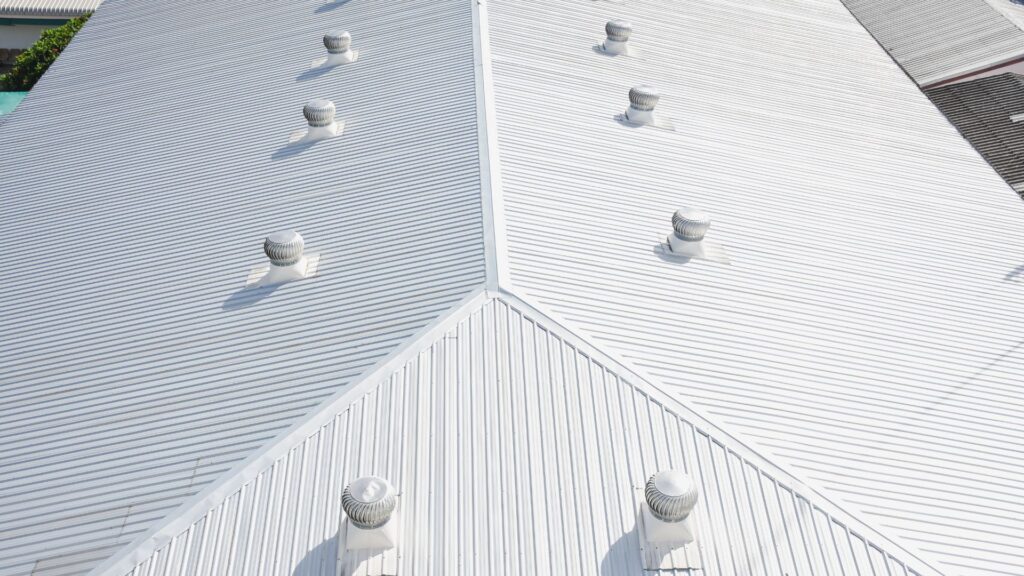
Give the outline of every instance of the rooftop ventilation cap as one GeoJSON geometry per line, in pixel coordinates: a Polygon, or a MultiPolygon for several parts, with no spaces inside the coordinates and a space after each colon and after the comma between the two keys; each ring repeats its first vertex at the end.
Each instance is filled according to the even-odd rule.
{"type": "Polygon", "coordinates": [[[632,32],[632,26],[629,22],[622,20],[611,20],[606,23],[605,30],[607,38],[600,46],[601,51],[611,55],[623,55],[631,52],[628,42],[632,32]]]}
{"type": "Polygon", "coordinates": [[[276,232],[267,236],[264,243],[264,250],[270,261],[273,266],[285,267],[294,265],[299,262],[302,258],[304,250],[304,240],[300,234],[295,231],[290,230],[276,232]]]}
{"type": "Polygon", "coordinates": [[[351,49],[352,37],[348,31],[334,29],[326,32],[323,38],[323,43],[327,50],[328,54],[326,57],[321,57],[313,60],[310,67],[314,69],[322,67],[327,68],[354,62],[358,59],[358,51],[351,49]]]}
{"type": "Polygon", "coordinates": [[[323,41],[324,45],[330,54],[340,54],[349,50],[351,43],[351,36],[348,31],[338,30],[331,30],[324,34],[323,41]]]}
{"type": "Polygon", "coordinates": [[[357,479],[344,488],[342,496],[342,507],[353,525],[364,530],[375,529],[385,525],[389,521],[397,503],[395,491],[391,485],[385,479],[374,476],[368,476],[357,479]]]}
{"type": "Polygon", "coordinates": [[[682,207],[674,212],[671,219],[672,223],[672,233],[668,234],[665,243],[661,244],[662,254],[673,258],[695,259],[706,260],[729,265],[730,259],[725,248],[713,239],[705,237],[711,226],[711,218],[707,213],[700,209],[692,207],[682,207]]]}
{"type": "Polygon", "coordinates": [[[310,101],[305,104],[303,108],[303,114],[307,121],[310,127],[324,127],[329,126],[334,123],[335,111],[335,106],[333,102],[326,99],[319,98],[310,101]]]}
{"type": "Polygon", "coordinates": [[[628,95],[630,104],[625,114],[625,118],[629,123],[637,125],[652,125],[671,129],[670,123],[660,121],[655,115],[654,110],[660,99],[660,94],[654,87],[647,85],[638,85],[630,89],[628,95]]]}
{"type": "Polygon", "coordinates": [[[303,108],[303,114],[309,127],[293,131],[289,137],[289,143],[304,142],[308,143],[330,138],[341,135],[344,129],[344,122],[335,122],[335,107],[334,102],[321,98],[308,101],[303,108]]]}
{"type": "Polygon", "coordinates": [[[665,470],[652,475],[648,480],[645,487],[645,498],[652,514],[661,521],[671,523],[680,522],[686,519],[692,511],[697,502],[699,494],[695,483],[686,473],[676,470],[665,470]]]}
{"type": "Polygon", "coordinates": [[[607,40],[615,42],[621,42],[623,43],[629,40],[632,32],[632,25],[628,21],[615,19],[608,21],[605,26],[605,31],[607,36],[607,40]]]}
{"type": "Polygon", "coordinates": [[[654,87],[647,85],[639,85],[630,89],[628,94],[631,108],[638,111],[653,111],[660,98],[660,94],[654,87]]]}
{"type": "Polygon", "coordinates": [[[711,220],[709,215],[700,209],[689,207],[685,207],[676,210],[672,217],[672,223],[675,237],[681,240],[692,242],[698,242],[703,240],[706,233],[711,225],[711,220]]]}
{"type": "Polygon", "coordinates": [[[265,286],[274,285],[310,277],[317,273],[320,254],[305,254],[305,243],[303,238],[298,232],[291,230],[286,230],[273,233],[266,237],[263,246],[264,251],[269,260],[269,265],[264,263],[252,269],[247,280],[247,286],[265,286]]]}
{"type": "Polygon", "coordinates": [[[249,273],[249,277],[246,281],[246,287],[268,286],[315,277],[319,267],[319,254],[309,254],[305,253],[306,243],[301,234],[290,229],[268,235],[263,241],[263,251],[269,259],[269,263],[264,262],[255,266],[249,273]]]}

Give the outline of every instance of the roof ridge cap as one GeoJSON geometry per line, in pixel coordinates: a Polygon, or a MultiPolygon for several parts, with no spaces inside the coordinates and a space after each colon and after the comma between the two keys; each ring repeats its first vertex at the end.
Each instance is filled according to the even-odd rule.
{"type": "Polygon", "coordinates": [[[496,118],[491,62],[487,4],[481,0],[473,2],[473,35],[474,69],[477,105],[477,120],[481,185],[481,208],[483,221],[486,276],[486,287],[493,290],[510,281],[506,259],[505,234],[502,195],[502,180],[498,148],[496,118]]]}

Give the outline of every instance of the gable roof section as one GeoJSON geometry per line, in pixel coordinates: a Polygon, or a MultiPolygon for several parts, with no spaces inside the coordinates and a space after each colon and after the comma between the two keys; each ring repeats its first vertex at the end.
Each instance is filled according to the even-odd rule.
{"type": "Polygon", "coordinates": [[[890,54],[920,85],[925,86],[988,68],[1024,57],[1024,31],[1003,13],[984,0],[842,0],[852,13],[890,54]]]}
{"type": "Polygon", "coordinates": [[[701,535],[701,558],[706,571],[719,575],[930,574],[929,570],[873,532],[863,532],[840,511],[680,405],[576,346],[558,327],[504,296],[469,306],[404,366],[348,393],[262,456],[264,463],[240,471],[211,498],[209,509],[184,519],[96,574],[151,576],[226,574],[316,576],[336,573],[341,490],[346,482],[370,473],[388,477],[400,492],[401,540],[397,569],[399,574],[540,574],[553,570],[568,574],[643,575],[636,524],[647,476],[668,466],[685,468],[701,486],[701,499],[695,512],[701,535]]]}
{"type": "Polygon", "coordinates": [[[1024,114],[1024,76],[1008,73],[928,90],[926,94],[962,134],[1006,181],[1020,193],[1024,193],[1024,122],[1013,122],[1011,116],[1024,114]]]}
{"type": "Polygon", "coordinates": [[[246,9],[231,1],[161,2],[110,0],[0,130],[0,227],[30,247],[0,291],[0,382],[0,486],[0,575],[22,576],[36,568],[51,576],[82,573],[139,534],[339,389],[377,364],[485,279],[480,189],[480,166],[471,6],[460,0],[415,0],[399,3],[353,2],[322,13],[322,1],[263,2],[246,9]],[[323,253],[319,278],[271,290],[243,290],[250,268],[265,261],[260,245],[267,233],[291,227],[304,233],[308,252],[323,253]],[[305,124],[301,112],[305,100],[330,97],[347,123],[344,136],[295,154],[285,146],[290,131],[305,124]],[[350,28],[362,57],[353,67],[319,76],[308,73],[309,61],[322,54],[321,35],[338,22],[350,28]]]}
{"type": "Polygon", "coordinates": [[[1024,443],[1017,413],[1024,407],[1021,278],[1024,243],[1024,205],[836,1],[727,1],[546,4],[541,0],[493,0],[488,6],[510,288],[689,405],[701,410],[829,493],[864,513],[862,518],[942,560],[950,574],[1007,574],[1024,565],[1024,443]],[[709,237],[725,245],[733,264],[665,261],[655,249],[671,230],[670,215],[681,205],[699,205],[713,216],[709,237]],[[661,90],[660,112],[674,120],[676,131],[628,128],[612,119],[626,107],[629,86],[647,82],[661,90]],[[609,16],[631,20],[636,58],[610,58],[592,51],[609,16]]]}

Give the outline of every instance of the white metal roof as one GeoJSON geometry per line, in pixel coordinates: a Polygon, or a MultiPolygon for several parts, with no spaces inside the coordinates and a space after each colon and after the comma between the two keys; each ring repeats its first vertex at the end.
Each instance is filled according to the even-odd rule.
{"type": "Polygon", "coordinates": [[[945,562],[950,574],[1008,574],[1024,564],[1024,431],[1017,413],[1024,406],[1021,271],[1024,260],[1024,205],[836,1],[693,1],[672,11],[667,2],[639,1],[617,6],[503,0],[490,2],[490,34],[510,285],[691,405],[696,405],[831,493],[857,506],[871,524],[884,527],[945,562]],[[653,250],[669,231],[671,213],[681,205],[699,205],[713,216],[709,237],[725,245],[733,264],[665,262],[653,250]],[[659,109],[674,120],[676,131],[622,127],[611,116],[625,108],[627,89],[640,81],[655,84],[662,93],[659,109]],[[632,21],[638,58],[608,58],[589,50],[609,13],[632,21]]]}
{"type": "Polygon", "coordinates": [[[1008,0],[842,0],[850,10],[903,68],[922,86],[954,78],[1024,57],[1024,32],[1019,25],[1024,19],[1024,14],[1008,0]]]}
{"type": "Polygon", "coordinates": [[[485,279],[470,5],[460,1],[421,0],[392,6],[357,1],[342,12],[362,57],[344,76],[308,74],[309,62],[324,51],[319,39],[339,15],[318,13],[319,2],[269,2],[247,11],[230,1],[178,2],[111,1],[98,13],[0,130],[0,222],[7,235],[31,246],[0,290],[0,436],[0,575],[19,576],[47,567],[46,575],[79,574],[143,531],[326,398],[382,360],[485,279]],[[291,227],[305,235],[308,251],[322,253],[319,278],[262,292],[243,289],[251,267],[266,261],[261,248],[265,234],[291,227]],[[290,131],[305,124],[301,111],[308,98],[331,97],[347,124],[344,137],[297,153],[285,147],[290,131]],[[435,38],[430,53],[422,51],[422,38],[435,38]]]}
{"type": "MultiPolygon", "coordinates": [[[[931,570],[836,508],[679,404],[573,344],[573,337],[520,304],[483,295],[449,318],[402,367],[369,379],[306,422],[202,500],[133,551],[104,566],[104,573],[159,576],[228,574],[314,576],[329,574],[595,574],[623,576],[643,574],[637,523],[645,480],[655,471],[681,467],[697,480],[701,494],[695,514],[703,573],[725,576],[820,574],[931,574],[931,570]],[[400,546],[392,563],[339,563],[340,493],[346,483],[367,473],[387,478],[399,490],[400,546]]],[[[663,573],[687,575],[688,569],[663,573]]]]}
{"type": "MultiPolygon", "coordinates": [[[[1023,234],[1016,196],[967,145],[837,0],[632,0],[628,3],[555,3],[536,0],[274,1],[241,11],[229,0],[160,3],[109,0],[1,129],[0,222],[10,238],[29,239],[33,251],[0,291],[0,381],[0,456],[8,465],[0,473],[0,576],[81,574],[107,560],[127,570],[171,540],[215,552],[228,541],[192,541],[206,514],[284,455],[349,406],[352,385],[376,386],[438,338],[483,286],[543,310],[529,314],[562,339],[572,332],[618,378],[677,395],[657,401],[729,450],[797,493],[791,504],[853,531],[879,574],[888,555],[922,573],[997,574],[1020,564],[1021,432],[1013,417],[1022,399],[1013,389],[1024,373],[1016,327],[1023,234]],[[265,233],[295,227],[322,258],[319,277],[262,293],[240,290],[265,233]],[[732,255],[732,266],[662,261],[655,252],[675,207],[700,204],[715,218],[711,233],[732,255]],[[289,132],[302,124],[301,105],[311,97],[331,97],[346,125],[345,136],[304,150],[283,146],[289,132]],[[654,82],[677,131],[629,128],[615,122],[632,84],[654,82]],[[360,61],[324,75],[308,72],[323,32],[340,25],[351,30],[360,61]],[[611,16],[633,20],[636,57],[609,58],[593,50],[611,16]],[[690,413],[704,411],[733,434],[690,413]]],[[[742,546],[782,572],[818,575],[848,561],[799,535],[810,556],[766,548],[774,529],[755,517],[735,519],[728,508],[707,556],[739,573],[758,562],[725,549],[742,546]]],[[[330,530],[297,541],[287,527],[330,499],[287,510],[283,525],[266,523],[260,550],[291,562],[330,530]]],[[[570,568],[589,565],[617,540],[587,534],[570,568]]],[[[487,542],[526,546],[511,515],[508,533],[487,542]]],[[[610,526],[626,530],[623,509],[597,508],[610,526]]],[[[433,567],[458,565],[458,553],[440,545],[433,567]]],[[[528,361],[508,350],[489,350],[491,360],[528,361]]],[[[422,380],[447,391],[448,375],[437,371],[422,380]]],[[[741,486],[716,475],[707,493],[741,486]]],[[[523,410],[509,399],[493,396],[494,410],[523,410]]],[[[660,438],[638,439],[636,449],[661,450],[660,438]]],[[[477,509],[457,511],[463,522],[484,522],[477,509]]],[[[590,492],[577,489],[567,501],[582,507],[590,492]]],[[[604,445],[595,452],[613,457],[626,445],[604,445]]],[[[447,527],[472,538],[479,524],[447,527]]],[[[524,472],[517,460],[497,473],[524,472]]],[[[282,499],[306,494],[291,484],[282,499]]],[[[365,455],[387,458],[388,445],[365,455]]],[[[423,522],[453,517],[426,512],[423,522]]]]}
{"type": "Polygon", "coordinates": [[[52,18],[70,18],[94,11],[99,7],[103,0],[0,0],[0,17],[6,16],[52,18]]]}

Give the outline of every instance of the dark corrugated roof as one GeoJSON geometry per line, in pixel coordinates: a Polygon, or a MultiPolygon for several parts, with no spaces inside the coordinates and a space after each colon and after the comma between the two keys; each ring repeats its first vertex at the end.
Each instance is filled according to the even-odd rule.
{"type": "Polygon", "coordinates": [[[1024,186],[1024,122],[1012,122],[1011,116],[1024,113],[1024,76],[1012,72],[967,82],[959,83],[924,91],[935,104],[1005,180],[1013,187],[1024,186]]]}

